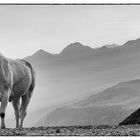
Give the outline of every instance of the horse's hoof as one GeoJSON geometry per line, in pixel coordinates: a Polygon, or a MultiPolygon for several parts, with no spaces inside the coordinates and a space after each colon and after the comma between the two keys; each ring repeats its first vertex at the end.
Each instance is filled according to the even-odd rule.
{"type": "Polygon", "coordinates": [[[1,129],[5,129],[7,127],[4,126],[2,127],[1,128],[1,129]]]}
{"type": "Polygon", "coordinates": [[[9,99],[9,102],[13,101],[12,100],[11,96],[9,99]]]}

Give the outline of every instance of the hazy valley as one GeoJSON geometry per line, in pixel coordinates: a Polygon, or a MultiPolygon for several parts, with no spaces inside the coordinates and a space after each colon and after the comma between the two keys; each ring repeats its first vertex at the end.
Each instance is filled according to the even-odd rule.
{"type": "Polygon", "coordinates": [[[140,91],[139,87],[140,85],[140,66],[139,62],[140,58],[140,39],[129,41],[122,46],[114,45],[113,46],[107,45],[100,48],[94,49],[90,48],[89,46],[85,46],[77,42],[69,45],[59,54],[51,54],[42,50],[40,50],[31,56],[26,57],[25,59],[32,63],[35,69],[37,77],[37,82],[33,97],[29,106],[28,112],[29,112],[25,121],[25,126],[37,126],[60,125],[87,125],[91,124],[96,125],[103,124],[116,125],[131,113],[139,107],[140,91]]]}

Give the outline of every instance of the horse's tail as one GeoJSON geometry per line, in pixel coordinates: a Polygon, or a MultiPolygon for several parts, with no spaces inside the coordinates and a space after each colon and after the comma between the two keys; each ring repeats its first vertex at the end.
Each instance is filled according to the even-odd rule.
{"type": "Polygon", "coordinates": [[[28,92],[32,93],[34,89],[36,81],[36,74],[31,64],[27,61],[22,59],[22,61],[24,61],[26,65],[30,68],[32,77],[32,82],[29,88],[28,92]]]}
{"type": "Polygon", "coordinates": [[[33,92],[35,85],[36,81],[35,80],[36,74],[32,66],[29,62],[26,62],[27,64],[30,68],[32,76],[32,82],[29,89],[30,92],[33,92]]]}

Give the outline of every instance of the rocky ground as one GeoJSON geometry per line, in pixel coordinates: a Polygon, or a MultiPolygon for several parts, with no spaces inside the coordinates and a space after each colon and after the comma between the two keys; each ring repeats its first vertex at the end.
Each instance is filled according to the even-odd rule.
{"type": "Polygon", "coordinates": [[[34,127],[30,128],[14,129],[11,128],[3,129],[0,130],[0,136],[139,136],[140,134],[140,125],[121,126],[109,126],[103,125],[101,126],[77,126],[59,127],[34,127]]]}

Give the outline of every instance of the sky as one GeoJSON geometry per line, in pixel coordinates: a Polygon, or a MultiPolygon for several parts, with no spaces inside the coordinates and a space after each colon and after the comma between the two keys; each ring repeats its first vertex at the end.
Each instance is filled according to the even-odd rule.
{"type": "Polygon", "coordinates": [[[139,19],[140,11],[140,5],[77,5],[79,6],[73,5],[0,5],[0,52],[7,57],[14,58],[22,58],[31,55],[40,49],[43,49],[48,52],[53,53],[59,53],[68,45],[75,42],[79,42],[83,44],[94,48],[103,46],[103,45],[116,43],[120,45],[130,40],[140,38],[140,17],[139,19]]]}

